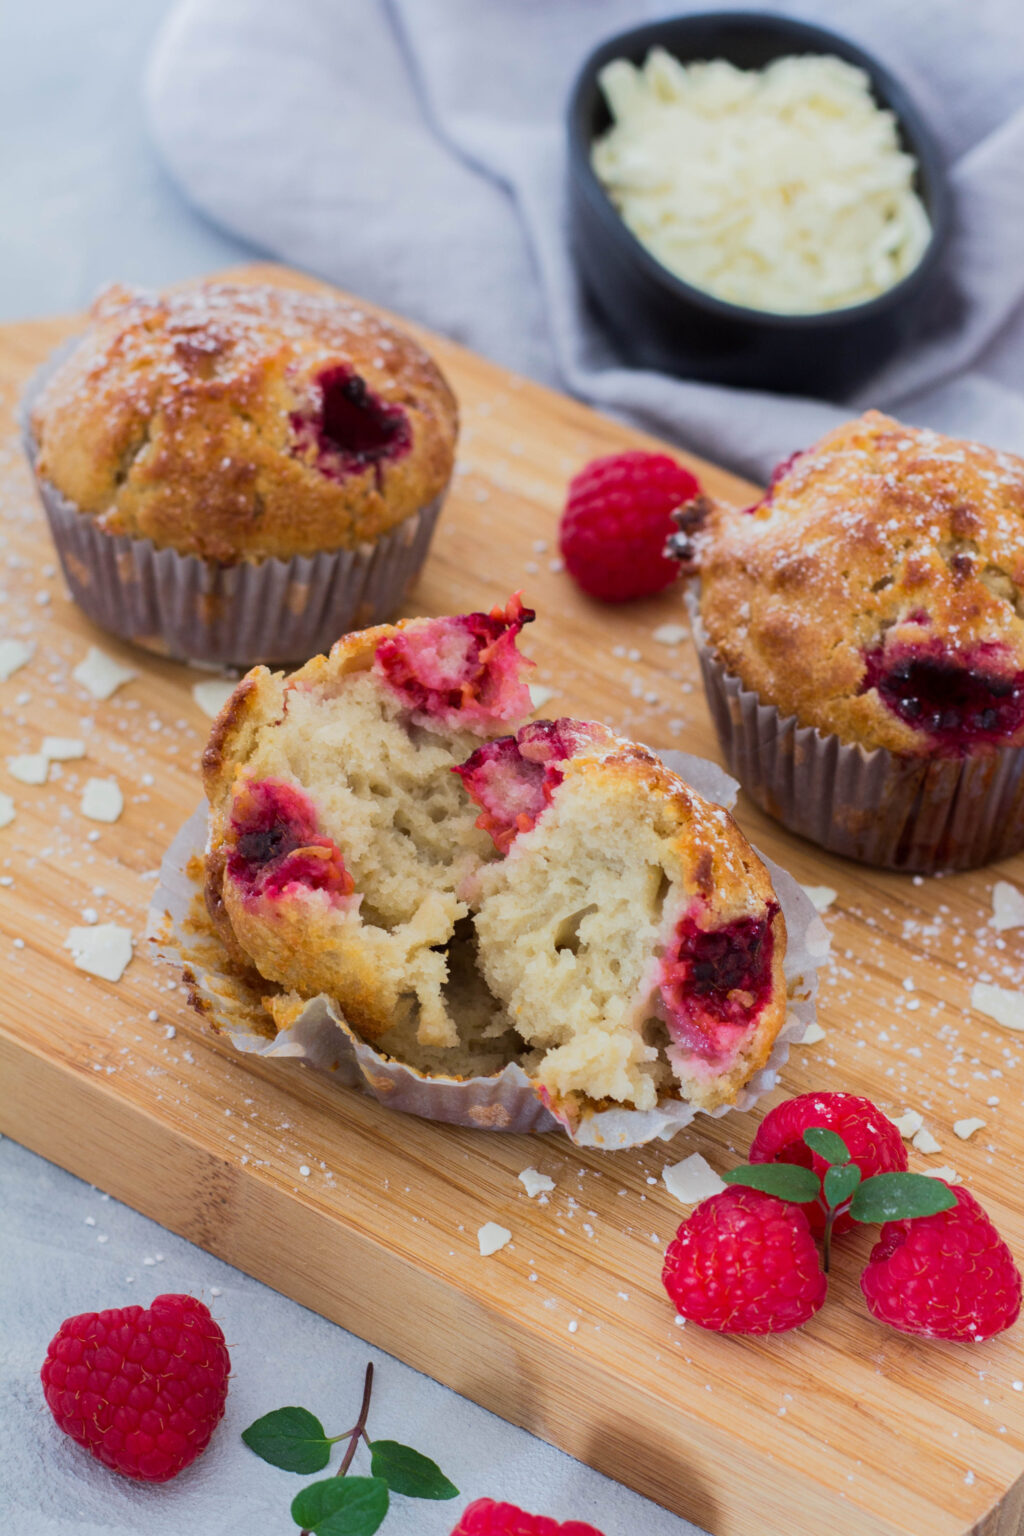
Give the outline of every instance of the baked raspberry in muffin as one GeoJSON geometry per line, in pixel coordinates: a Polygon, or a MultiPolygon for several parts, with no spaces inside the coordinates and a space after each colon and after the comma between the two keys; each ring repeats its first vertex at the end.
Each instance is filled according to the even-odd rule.
{"type": "MultiPolygon", "coordinates": [[[[294,562],[320,560],[321,569],[296,568],[282,606],[321,612],[321,649],[357,619],[389,616],[426,552],[418,521],[431,521],[451,475],[457,426],[455,398],[434,362],[412,338],[388,322],[327,292],[208,281],[160,295],[112,287],[96,301],[86,333],[52,373],[30,410],[31,452],[74,594],[101,624],[131,623],[131,638],[174,649],[176,634],[161,633],[170,608],[154,599],[147,613],[137,594],[122,592],[120,606],[96,595],[117,540],[117,554],[148,552],[154,577],[166,589],[184,576],[175,556],[206,572],[205,596],[259,603],[259,595],[235,590],[294,562]]],[[[267,658],[310,654],[275,643],[276,607],[264,604],[262,631],[267,658]]],[[[193,654],[200,657],[210,618],[202,603],[192,602],[193,654]]],[[[123,586],[144,585],[146,575],[121,559],[123,586]]],[[[239,654],[211,659],[258,660],[239,654]]]]}
{"type": "Polygon", "coordinates": [[[673,1097],[710,1109],[729,1102],[766,1059],[786,1015],[784,922],[767,873],[725,811],[702,800],[647,750],[590,721],[522,722],[531,708],[514,639],[531,614],[517,599],[490,614],[418,620],[350,635],[288,678],[257,668],[243,681],[216,724],[203,763],[212,821],[206,865],[207,907],[232,958],[283,990],[264,1004],[280,1027],[291,1021],[302,1000],[326,993],[356,1030],[380,1050],[431,1075],[479,1077],[515,1060],[554,1112],[571,1121],[596,1104],[648,1109],[673,1097]]]}
{"type": "Polygon", "coordinates": [[[463,941],[460,923],[471,915],[459,887],[495,851],[453,769],[485,739],[522,720],[532,708],[515,636],[534,615],[514,597],[505,609],[453,618],[412,620],[351,634],[288,677],[257,667],[242,681],[216,722],[202,764],[211,817],[206,883],[207,906],[232,957],[253,964],[263,977],[305,997],[328,993],[365,1039],[408,1038],[425,1047],[459,1047],[460,1036],[447,993],[450,977],[448,946],[463,941]]]}
{"type": "Polygon", "coordinates": [[[732,768],[757,800],[788,823],[842,853],[911,869],[973,864],[1024,846],[1024,810],[1007,754],[1024,746],[1024,460],[970,442],[959,441],[870,412],[781,464],[762,500],[741,510],[701,498],[682,511],[674,547],[686,573],[700,577],[699,618],[706,638],[705,681],[732,768]],[[745,692],[781,719],[757,719],[745,692]]]}

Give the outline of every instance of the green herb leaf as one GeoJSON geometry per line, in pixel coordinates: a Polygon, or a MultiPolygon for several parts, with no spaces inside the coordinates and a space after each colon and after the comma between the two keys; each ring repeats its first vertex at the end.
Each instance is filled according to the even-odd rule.
{"type": "Polygon", "coordinates": [[[955,1194],[939,1180],[907,1171],[877,1174],[861,1183],[854,1193],[849,1213],[858,1222],[873,1223],[931,1215],[953,1207],[956,1203],[955,1194]]]}
{"type": "Polygon", "coordinates": [[[306,1474],[322,1470],[329,1462],[331,1445],[319,1420],[302,1407],[286,1406],[263,1416],[243,1431],[241,1437],[248,1447],[264,1460],[286,1470],[306,1474]]]}
{"type": "Polygon", "coordinates": [[[838,1134],[824,1127],[813,1126],[806,1129],[803,1134],[804,1143],[814,1152],[821,1156],[832,1165],[849,1163],[851,1154],[845,1142],[838,1134]]]}
{"type": "Polygon", "coordinates": [[[795,1165],[779,1163],[744,1165],[731,1170],[722,1176],[725,1183],[754,1188],[801,1205],[817,1198],[821,1187],[819,1178],[812,1170],[795,1165]]]}
{"type": "Polygon", "coordinates": [[[823,1181],[823,1188],[826,1201],[830,1207],[838,1206],[849,1199],[861,1181],[861,1170],[856,1163],[848,1163],[839,1166],[833,1165],[826,1171],[823,1181]]]}
{"type": "Polygon", "coordinates": [[[444,1475],[435,1462],[413,1449],[398,1442],[387,1440],[377,1440],[369,1443],[372,1456],[371,1469],[373,1476],[384,1480],[392,1492],[411,1497],[435,1500],[446,1500],[458,1496],[459,1491],[444,1475]]]}
{"type": "Polygon", "coordinates": [[[373,1536],[387,1515],[389,1502],[388,1485],[377,1477],[348,1477],[343,1479],[333,1478],[313,1484],[301,1491],[292,1502],[291,1515],[296,1524],[318,1536],[373,1536]]]}

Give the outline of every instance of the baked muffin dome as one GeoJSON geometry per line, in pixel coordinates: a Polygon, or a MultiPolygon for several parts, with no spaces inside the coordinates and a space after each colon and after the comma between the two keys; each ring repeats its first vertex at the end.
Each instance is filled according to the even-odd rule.
{"type": "Polygon", "coordinates": [[[762,501],[742,510],[701,498],[679,514],[681,530],[672,543],[686,573],[700,575],[700,615],[709,644],[726,668],[765,703],[843,742],[910,756],[964,756],[1024,744],[1024,459],[908,426],[873,411],[840,427],[778,468],[762,501]]]}
{"type": "Polygon", "coordinates": [[[87,333],[51,378],[31,414],[38,474],[106,532],[149,540],[157,547],[227,564],[352,549],[378,538],[440,495],[451,476],[457,427],[456,401],[435,363],[410,336],[337,297],[276,287],[210,282],[156,295],[113,286],[97,299],[87,333]]]}
{"type": "Polygon", "coordinates": [[[215,726],[203,767],[212,813],[206,868],[207,907],[232,957],[284,991],[264,1004],[281,1024],[290,1022],[301,999],[328,993],[355,1029],[382,1051],[427,1073],[468,1078],[517,1060],[555,1111],[572,1116],[585,1105],[616,1104],[645,1109],[674,1096],[710,1109],[731,1101],[768,1054],[786,1015],[785,926],[767,874],[726,811],[705,802],[647,751],[595,723],[566,720],[520,724],[530,708],[514,638],[530,614],[514,599],[504,611],[390,625],[349,637],[287,679],[258,668],[243,681],[215,726]]]}

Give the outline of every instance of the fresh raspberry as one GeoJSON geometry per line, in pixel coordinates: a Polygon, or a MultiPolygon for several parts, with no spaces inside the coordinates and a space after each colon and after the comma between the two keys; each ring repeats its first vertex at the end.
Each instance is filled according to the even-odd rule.
{"type": "Polygon", "coordinates": [[[594,460],[572,479],[560,525],[560,549],[568,572],[589,596],[608,602],[621,602],[655,593],[675,581],[680,567],[665,555],[665,547],[674,530],[671,513],[699,493],[699,483],[691,473],[668,456],[636,450],[594,460]]]}
{"type": "Polygon", "coordinates": [[[224,1411],[231,1365],[223,1334],[205,1305],[189,1295],[159,1295],[148,1310],[138,1305],[75,1316],[65,1320],[49,1345],[41,1373],[45,1398],[59,1427],[109,1468],[141,1481],[164,1482],[177,1475],[203,1451],[224,1411]]]}
{"type": "MultiPolygon", "coordinates": [[[[846,1093],[816,1093],[802,1094],[774,1107],[760,1124],[749,1153],[750,1163],[788,1163],[810,1168],[822,1179],[829,1166],[823,1157],[811,1151],[803,1141],[804,1130],[819,1125],[841,1136],[865,1179],[883,1172],[906,1171],[908,1167],[907,1153],[898,1128],[867,1099],[846,1093]]],[[[827,1210],[823,1195],[802,1207],[815,1234],[824,1232],[827,1210]]],[[[855,1223],[845,1210],[834,1218],[833,1235],[849,1230],[855,1223]]]]}
{"type": "Polygon", "coordinates": [[[485,1498],[474,1501],[463,1513],[451,1536],[603,1536],[594,1526],[577,1521],[571,1521],[560,1524],[548,1517],[532,1515],[510,1504],[497,1502],[485,1498]]]}
{"type": "Polygon", "coordinates": [[[705,1328],[725,1333],[761,1334],[779,1332],[804,1324],[817,1312],[825,1300],[827,1283],[808,1221],[800,1207],[749,1187],[731,1186],[701,1203],[681,1225],[667,1251],[661,1279],[679,1314],[705,1328]]]}
{"type": "Polygon", "coordinates": [[[872,1315],[906,1333],[946,1339],[984,1341],[1012,1326],[1021,1310],[1022,1279],[1009,1249],[974,1196],[964,1186],[950,1186],[958,1204],[937,1214],[885,1223],[861,1278],[861,1287],[872,1315]]]}

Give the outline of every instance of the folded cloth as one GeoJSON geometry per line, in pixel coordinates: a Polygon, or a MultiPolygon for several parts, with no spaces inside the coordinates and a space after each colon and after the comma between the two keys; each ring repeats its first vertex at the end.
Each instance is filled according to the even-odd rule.
{"type": "MultiPolygon", "coordinates": [[[[151,62],[146,93],[154,137],[179,185],[211,218],[275,255],[439,330],[504,363],[756,477],[856,409],[875,404],[914,423],[1024,451],[1024,111],[1018,87],[1024,20],[1021,0],[974,0],[973,5],[937,6],[933,0],[866,0],[842,12],[841,29],[884,62],[913,94],[940,139],[954,182],[955,228],[926,327],[919,339],[846,405],[701,384],[623,365],[579,288],[566,230],[564,107],[582,57],[602,38],[666,10],[646,0],[292,0],[182,0],[167,20],[151,62]]],[[[833,0],[773,0],[770,9],[831,25],[837,20],[833,0]]]]}

